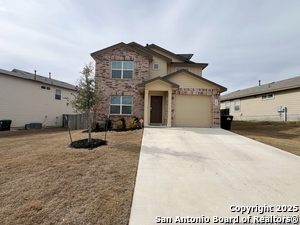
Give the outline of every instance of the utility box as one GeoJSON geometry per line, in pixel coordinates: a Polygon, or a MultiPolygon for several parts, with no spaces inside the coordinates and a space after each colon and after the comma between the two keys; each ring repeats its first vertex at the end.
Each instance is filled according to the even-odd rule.
{"type": "Polygon", "coordinates": [[[282,112],[286,112],[286,110],[287,108],[283,106],[277,106],[277,112],[280,112],[278,113],[282,112]]]}
{"type": "Polygon", "coordinates": [[[0,131],[9,131],[11,126],[12,120],[0,120],[0,131]]]}
{"type": "Polygon", "coordinates": [[[42,127],[42,123],[30,123],[30,127],[29,125],[30,129],[41,129],[42,127]]]}

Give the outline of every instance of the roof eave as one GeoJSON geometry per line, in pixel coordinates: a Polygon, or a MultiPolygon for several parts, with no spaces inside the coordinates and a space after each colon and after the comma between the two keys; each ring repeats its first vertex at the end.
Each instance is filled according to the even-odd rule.
{"type": "Polygon", "coordinates": [[[297,86],[289,87],[274,89],[266,91],[256,92],[254,92],[250,94],[237,95],[235,96],[229,97],[223,96],[226,98],[222,98],[222,95],[221,97],[221,101],[232,100],[242,98],[250,97],[263,94],[278,92],[288,90],[299,88],[300,88],[300,85],[297,86]]]}

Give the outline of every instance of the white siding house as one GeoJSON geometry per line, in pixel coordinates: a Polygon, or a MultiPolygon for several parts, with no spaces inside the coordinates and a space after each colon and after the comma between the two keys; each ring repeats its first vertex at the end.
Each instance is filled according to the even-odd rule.
{"type": "Polygon", "coordinates": [[[47,77],[45,77],[19,70],[8,71],[0,69],[0,120],[8,119],[12,121],[11,127],[23,127],[27,124],[32,123],[41,123],[45,126],[55,126],[62,127],[62,114],[72,114],[74,112],[71,106],[67,104],[67,98],[73,99],[71,94],[76,92],[75,86],[47,77]]]}
{"type": "Polygon", "coordinates": [[[234,116],[234,120],[252,120],[275,121],[300,121],[300,76],[270,83],[232,92],[221,96],[221,109],[229,108],[230,114],[234,116]]]}

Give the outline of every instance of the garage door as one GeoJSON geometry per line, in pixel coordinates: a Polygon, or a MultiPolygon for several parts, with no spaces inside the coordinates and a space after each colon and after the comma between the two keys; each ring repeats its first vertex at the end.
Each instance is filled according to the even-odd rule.
{"type": "Polygon", "coordinates": [[[175,118],[175,126],[179,126],[200,127],[211,127],[211,121],[212,123],[211,114],[211,97],[209,96],[202,96],[182,95],[176,95],[175,118]]]}

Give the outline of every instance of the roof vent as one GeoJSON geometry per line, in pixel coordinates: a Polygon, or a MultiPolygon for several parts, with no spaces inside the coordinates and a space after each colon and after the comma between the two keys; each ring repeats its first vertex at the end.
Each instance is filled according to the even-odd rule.
{"type": "Polygon", "coordinates": [[[51,80],[51,72],[49,72],[49,77],[51,80]]]}
{"type": "Polygon", "coordinates": [[[261,86],[261,80],[259,80],[259,86],[261,86]]]}
{"type": "Polygon", "coordinates": [[[36,70],[34,70],[34,76],[35,74],[34,79],[35,81],[36,79],[36,70]]]}

